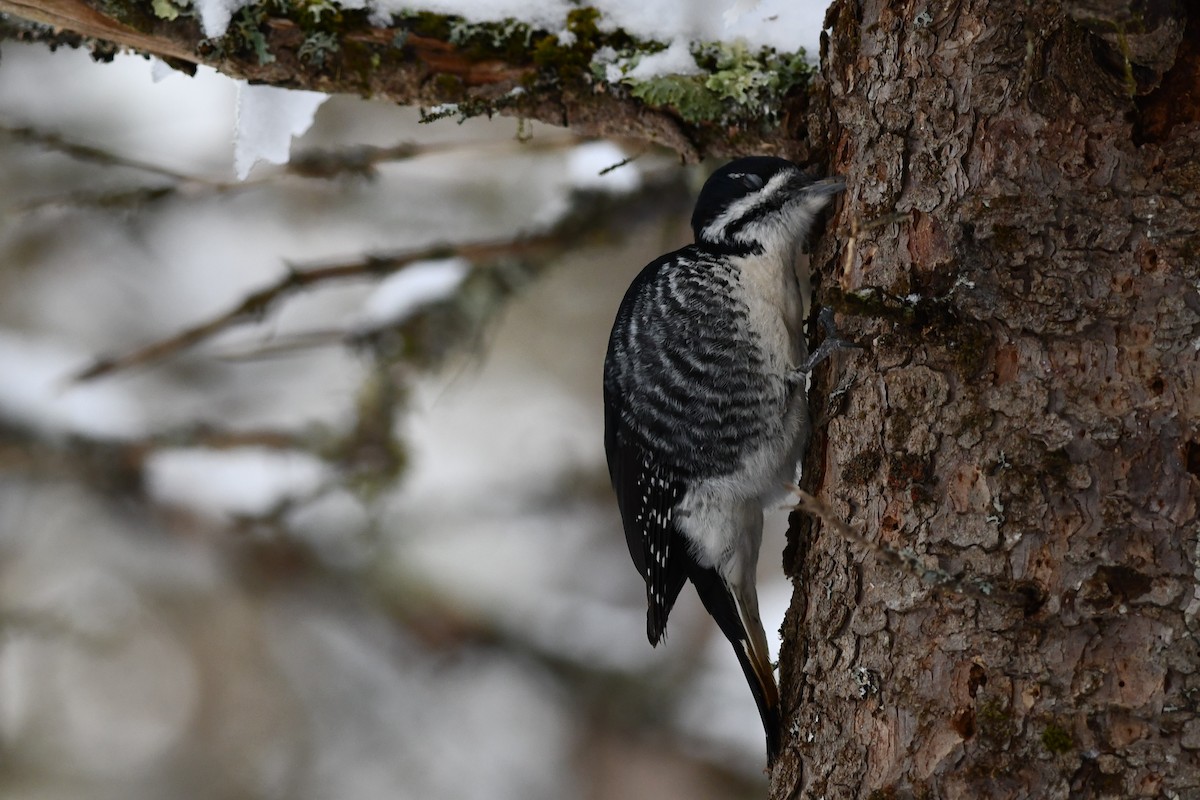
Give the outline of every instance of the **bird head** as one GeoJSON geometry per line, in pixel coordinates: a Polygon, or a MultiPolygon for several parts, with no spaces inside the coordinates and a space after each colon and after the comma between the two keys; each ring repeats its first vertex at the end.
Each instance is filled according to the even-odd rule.
{"type": "Polygon", "coordinates": [[[816,216],[845,185],[841,178],[816,180],[794,163],[782,158],[760,156],[737,159],[714,172],[705,183],[698,198],[691,222],[697,243],[725,251],[740,253],[760,253],[793,248],[806,237],[816,216]]]}

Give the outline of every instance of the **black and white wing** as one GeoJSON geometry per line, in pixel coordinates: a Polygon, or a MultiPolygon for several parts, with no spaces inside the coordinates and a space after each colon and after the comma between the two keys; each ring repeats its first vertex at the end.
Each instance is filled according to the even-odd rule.
{"type": "Polygon", "coordinates": [[[674,520],[674,508],[685,492],[683,481],[640,443],[622,420],[625,407],[624,396],[618,386],[610,387],[606,380],[604,395],[605,411],[605,442],[611,481],[616,493],[629,551],[639,573],[645,581],[647,602],[647,637],[652,645],[657,645],[664,633],[668,617],[692,567],[691,556],[674,520]]]}
{"type": "Polygon", "coordinates": [[[647,638],[657,644],[684,582],[701,571],[678,524],[676,507],[692,482],[729,473],[739,463],[744,446],[765,433],[763,418],[741,402],[749,389],[758,390],[753,376],[762,372],[757,352],[739,333],[745,311],[730,303],[731,285],[737,279],[730,268],[705,257],[693,246],[662,257],[648,265],[632,284],[621,305],[609,344],[604,373],[605,440],[610,476],[617,497],[630,554],[647,587],[647,638]]]}

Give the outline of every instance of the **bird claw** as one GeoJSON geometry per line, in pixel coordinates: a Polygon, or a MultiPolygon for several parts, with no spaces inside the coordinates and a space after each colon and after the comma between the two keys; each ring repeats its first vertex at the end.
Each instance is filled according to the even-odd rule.
{"type": "Polygon", "coordinates": [[[818,315],[818,321],[825,333],[824,338],[819,346],[802,362],[797,371],[805,374],[809,373],[818,365],[837,351],[849,349],[862,349],[862,347],[842,337],[836,327],[832,310],[825,306],[818,315]]]}

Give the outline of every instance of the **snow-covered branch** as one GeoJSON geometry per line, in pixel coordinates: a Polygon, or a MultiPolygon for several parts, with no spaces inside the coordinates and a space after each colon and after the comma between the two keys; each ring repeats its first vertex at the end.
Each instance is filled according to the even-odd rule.
{"type": "Polygon", "coordinates": [[[568,127],[583,135],[616,136],[665,145],[690,162],[705,156],[779,152],[800,160],[809,157],[804,118],[809,62],[803,49],[814,42],[821,26],[784,2],[748,15],[772,20],[756,27],[721,22],[721,14],[689,13],[686,7],[667,3],[657,17],[617,0],[592,8],[552,2],[530,4],[517,18],[471,19],[456,13],[408,11],[385,4],[286,3],[273,0],[247,3],[185,0],[117,4],[78,0],[32,3],[27,0],[0,0],[0,13],[160,57],[177,69],[193,70],[198,63],[255,83],[332,93],[353,93],[431,109],[430,118],[503,114],[568,127]]]}

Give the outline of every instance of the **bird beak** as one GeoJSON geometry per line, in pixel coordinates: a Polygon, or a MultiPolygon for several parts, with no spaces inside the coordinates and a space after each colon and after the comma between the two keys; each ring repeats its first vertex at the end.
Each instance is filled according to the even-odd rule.
{"type": "Polygon", "coordinates": [[[820,195],[835,195],[845,190],[846,186],[845,179],[840,176],[832,176],[814,182],[805,187],[804,191],[811,194],[820,195]]]}

